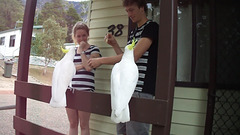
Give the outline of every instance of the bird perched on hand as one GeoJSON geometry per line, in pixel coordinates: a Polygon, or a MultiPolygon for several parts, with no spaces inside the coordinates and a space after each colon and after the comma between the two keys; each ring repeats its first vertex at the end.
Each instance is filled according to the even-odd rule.
{"type": "Polygon", "coordinates": [[[129,108],[128,104],[131,98],[136,86],[138,79],[139,74],[137,65],[135,63],[133,49],[134,51],[135,42],[137,42],[133,39],[132,44],[128,45],[125,47],[125,51],[120,62],[115,64],[112,70],[111,77],[111,105],[112,109],[111,118],[115,123],[124,122],[130,121],[130,115],[129,108]]]}
{"type": "Polygon", "coordinates": [[[66,105],[66,95],[65,93],[68,87],[69,86],[73,76],[75,75],[76,71],[75,65],[74,65],[73,61],[75,53],[75,49],[73,46],[65,55],[56,65],[53,72],[52,81],[52,85],[51,90],[52,96],[50,101],[50,105],[53,107],[65,107],[66,105]]]}

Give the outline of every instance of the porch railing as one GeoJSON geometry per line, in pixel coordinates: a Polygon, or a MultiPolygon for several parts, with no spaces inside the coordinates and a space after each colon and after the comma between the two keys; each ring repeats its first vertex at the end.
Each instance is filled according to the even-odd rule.
{"type": "MultiPolygon", "coordinates": [[[[131,120],[153,124],[152,127],[152,135],[169,135],[171,122],[173,101],[173,97],[175,81],[176,69],[177,28],[177,0],[161,0],[160,8],[161,12],[160,16],[159,37],[157,76],[156,95],[154,100],[137,98],[132,98],[130,102],[130,106],[131,116],[131,120]]],[[[15,83],[16,105],[16,114],[14,117],[14,128],[16,131],[16,135],[33,135],[31,134],[38,135],[48,134],[55,135],[62,135],[62,134],[42,126],[37,125],[26,120],[26,114],[27,98],[28,98],[48,103],[50,101],[51,93],[51,87],[49,86],[28,83],[28,75],[30,51],[33,23],[36,5],[37,0],[27,0],[25,10],[22,34],[19,59],[17,80],[15,83]]],[[[69,91],[67,91],[67,107],[93,113],[109,116],[111,112],[110,99],[110,95],[108,94],[85,92],[77,91],[73,94],[69,91]],[[77,104],[82,102],[89,103],[89,105],[77,104]]]]}

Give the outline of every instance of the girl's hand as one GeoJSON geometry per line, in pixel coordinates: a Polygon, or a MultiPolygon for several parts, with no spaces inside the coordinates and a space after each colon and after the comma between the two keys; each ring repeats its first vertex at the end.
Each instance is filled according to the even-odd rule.
{"type": "Polygon", "coordinates": [[[79,43],[79,47],[83,48],[88,45],[88,43],[84,41],[82,41],[79,43]]]}
{"type": "Polygon", "coordinates": [[[79,44],[79,46],[77,50],[77,53],[80,54],[83,50],[84,47],[88,45],[89,44],[83,41],[82,40],[79,44]]]}

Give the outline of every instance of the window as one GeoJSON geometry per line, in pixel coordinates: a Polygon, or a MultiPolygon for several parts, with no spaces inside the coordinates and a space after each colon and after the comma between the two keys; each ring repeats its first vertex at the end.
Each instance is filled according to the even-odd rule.
{"type": "Polygon", "coordinates": [[[160,13],[159,0],[154,0],[152,1],[148,1],[147,4],[148,10],[147,14],[147,18],[150,20],[154,20],[153,21],[158,23],[159,25],[160,13]]]}
{"type": "Polygon", "coordinates": [[[0,37],[0,45],[5,45],[5,37],[0,37]]]}
{"type": "Polygon", "coordinates": [[[178,7],[178,33],[177,56],[177,81],[183,82],[187,82],[191,81],[191,69],[192,63],[191,65],[192,57],[192,4],[187,3],[185,2],[181,2],[181,0],[180,1],[178,7]]]}
{"type": "Polygon", "coordinates": [[[9,47],[14,47],[15,45],[15,40],[16,36],[15,35],[11,35],[13,36],[10,36],[10,42],[9,47]]]}
{"type": "Polygon", "coordinates": [[[178,0],[178,37],[177,60],[177,81],[176,85],[189,84],[194,86],[198,85],[200,86],[206,87],[209,80],[209,68],[210,62],[209,64],[210,56],[210,39],[209,16],[209,3],[205,1],[198,0],[194,1],[190,0],[178,0]]]}
{"type": "Polygon", "coordinates": [[[36,37],[32,36],[32,42],[36,40],[36,37]]]}

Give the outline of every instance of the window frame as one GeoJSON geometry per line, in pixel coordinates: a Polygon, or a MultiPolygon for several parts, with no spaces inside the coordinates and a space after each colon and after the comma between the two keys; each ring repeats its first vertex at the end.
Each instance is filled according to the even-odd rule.
{"type": "Polygon", "coordinates": [[[16,35],[11,35],[9,41],[9,47],[15,47],[16,35]]]}
{"type": "Polygon", "coordinates": [[[196,19],[197,17],[197,4],[196,0],[185,0],[188,1],[191,3],[192,3],[192,51],[191,68],[191,73],[190,80],[189,82],[183,81],[177,81],[176,79],[175,86],[180,87],[186,87],[203,88],[208,88],[209,81],[207,82],[201,82],[203,83],[198,82],[194,82],[195,80],[196,73],[195,75],[196,69],[196,64],[197,58],[196,53],[197,55],[197,27],[196,29],[197,23],[196,19]]]}
{"type": "Polygon", "coordinates": [[[4,37],[0,37],[0,46],[3,45],[4,47],[5,43],[5,37],[3,36],[4,37]]]}

